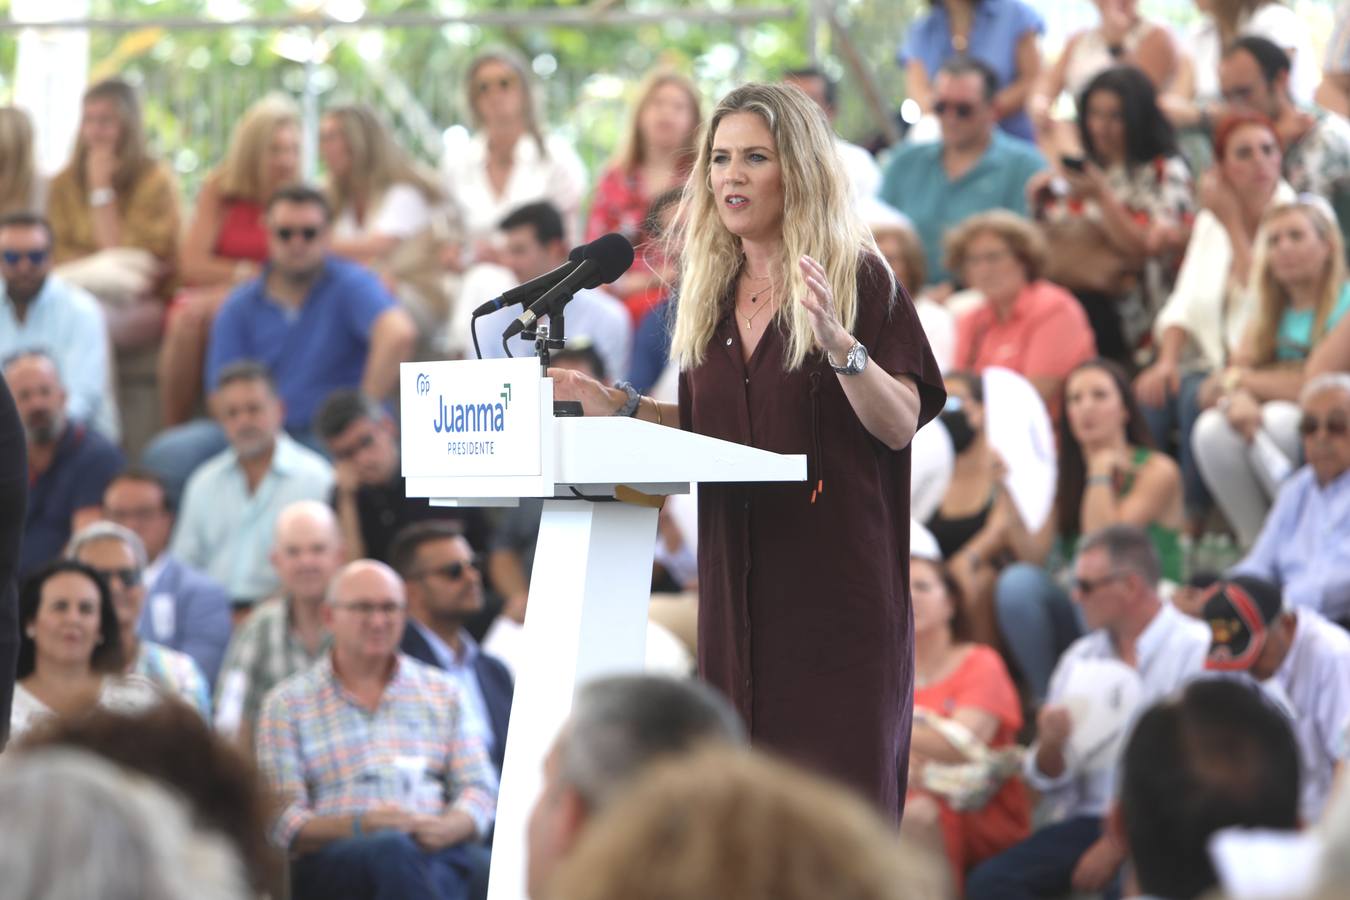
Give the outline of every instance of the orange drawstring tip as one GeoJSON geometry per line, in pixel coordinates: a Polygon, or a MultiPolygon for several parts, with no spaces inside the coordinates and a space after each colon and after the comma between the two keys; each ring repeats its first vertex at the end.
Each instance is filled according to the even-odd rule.
{"type": "Polygon", "coordinates": [[[809,503],[813,504],[817,501],[818,496],[823,495],[823,480],[818,481],[816,487],[813,489],[809,503]]]}

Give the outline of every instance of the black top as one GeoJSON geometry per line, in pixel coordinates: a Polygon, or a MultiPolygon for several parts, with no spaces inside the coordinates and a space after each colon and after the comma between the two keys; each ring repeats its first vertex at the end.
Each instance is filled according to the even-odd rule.
{"type": "MultiPolygon", "coordinates": [[[[425,498],[409,498],[406,494],[406,482],[401,474],[397,474],[383,485],[363,486],[357,492],[357,508],[362,538],[367,558],[389,563],[388,554],[392,538],[404,526],[417,522],[432,520],[458,522],[464,530],[464,535],[476,552],[486,551],[490,533],[483,510],[432,507],[425,498]]],[[[336,509],[336,488],[330,502],[336,509]]]]}
{"type": "Polygon", "coordinates": [[[0,377],[0,749],[4,746],[8,733],[19,643],[17,596],[15,582],[27,502],[27,462],[25,437],[15,403],[4,379],[0,377]]]}
{"type": "Polygon", "coordinates": [[[925,524],[936,540],[942,553],[944,560],[949,560],[984,527],[993,509],[994,499],[992,493],[985,505],[978,511],[968,516],[952,517],[944,517],[940,508],[925,524]]]}

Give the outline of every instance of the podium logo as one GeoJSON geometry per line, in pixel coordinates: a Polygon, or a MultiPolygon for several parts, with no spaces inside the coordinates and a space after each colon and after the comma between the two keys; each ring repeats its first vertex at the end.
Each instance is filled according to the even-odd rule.
{"type": "Polygon", "coordinates": [[[421,396],[425,396],[429,394],[431,389],[430,380],[429,376],[424,373],[418,373],[415,386],[417,395],[421,396]]]}
{"type": "Polygon", "coordinates": [[[438,410],[433,419],[433,428],[436,433],[499,432],[504,431],[504,415],[509,406],[512,391],[510,383],[504,383],[496,401],[459,403],[451,401],[447,403],[443,394],[438,396],[438,410]]]}

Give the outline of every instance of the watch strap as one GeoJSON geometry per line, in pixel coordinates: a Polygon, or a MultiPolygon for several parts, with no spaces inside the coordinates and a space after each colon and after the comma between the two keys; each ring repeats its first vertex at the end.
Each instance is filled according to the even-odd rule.
{"type": "Polygon", "coordinates": [[[627,399],[624,404],[612,415],[619,416],[630,417],[634,415],[641,401],[642,396],[629,381],[620,382],[615,385],[618,389],[623,390],[627,395],[627,399]]]}

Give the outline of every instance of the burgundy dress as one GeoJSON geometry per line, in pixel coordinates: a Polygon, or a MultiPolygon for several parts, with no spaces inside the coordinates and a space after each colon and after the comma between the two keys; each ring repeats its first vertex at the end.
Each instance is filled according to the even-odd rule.
{"type": "MultiPolygon", "coordinates": [[[[702,676],[728,696],[745,719],[754,742],[856,787],[897,822],[902,808],[913,702],[912,612],[908,587],[910,450],[892,451],[865,430],[823,354],[812,354],[798,371],[784,372],[784,336],[771,327],[746,363],[729,298],[703,364],[680,375],[680,425],[695,432],[779,453],[808,455],[808,483],[704,484],[699,487],[699,665],[702,676]]],[[[868,254],[859,268],[859,312],[854,333],[884,372],[914,378],[921,398],[920,426],[935,417],[946,399],[941,376],[910,299],[902,290],[891,296],[882,261],[868,254]]]]}

